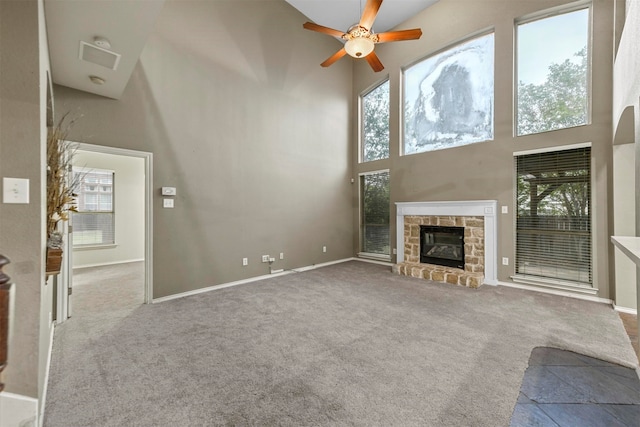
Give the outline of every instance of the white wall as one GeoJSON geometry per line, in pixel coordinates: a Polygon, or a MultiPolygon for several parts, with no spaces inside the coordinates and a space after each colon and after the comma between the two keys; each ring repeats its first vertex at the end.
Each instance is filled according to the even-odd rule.
{"type": "MultiPolygon", "coordinates": [[[[634,181],[635,171],[635,147],[633,143],[613,145],[613,160],[614,164],[613,171],[614,230],[613,234],[617,236],[635,236],[635,185],[634,181]]],[[[631,309],[637,309],[636,298],[636,270],[635,265],[626,255],[616,248],[615,253],[615,302],[616,306],[631,309]]]]}
{"type": "Polygon", "coordinates": [[[115,218],[115,247],[74,249],[73,258],[73,264],[74,268],[130,262],[144,259],[144,186],[145,182],[144,169],[144,159],[140,158],[78,150],[73,158],[73,165],[78,167],[112,170],[114,171],[114,190],[115,198],[114,202],[115,218]]]}

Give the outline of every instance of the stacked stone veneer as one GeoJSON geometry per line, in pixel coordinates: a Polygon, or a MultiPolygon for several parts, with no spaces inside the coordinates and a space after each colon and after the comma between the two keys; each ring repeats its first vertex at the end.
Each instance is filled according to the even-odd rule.
{"type": "Polygon", "coordinates": [[[475,288],[479,287],[484,282],[484,218],[476,216],[404,216],[404,261],[396,266],[395,270],[400,274],[430,280],[475,288]],[[420,263],[420,225],[465,227],[464,236],[465,262],[464,269],[460,269],[451,267],[420,263]]]}

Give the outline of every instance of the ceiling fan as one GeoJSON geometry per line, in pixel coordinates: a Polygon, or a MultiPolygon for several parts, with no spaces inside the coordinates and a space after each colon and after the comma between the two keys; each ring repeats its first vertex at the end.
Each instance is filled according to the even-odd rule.
{"type": "Polygon", "coordinates": [[[379,43],[419,39],[422,34],[421,28],[416,29],[393,31],[378,34],[374,34],[372,30],[372,26],[383,0],[367,0],[366,4],[359,23],[352,26],[345,32],[337,30],[310,22],[306,22],[303,26],[306,29],[326,34],[346,40],[345,46],[322,63],[321,66],[328,67],[347,54],[355,58],[365,58],[374,71],[379,72],[385,68],[374,51],[374,44],[379,43]]]}

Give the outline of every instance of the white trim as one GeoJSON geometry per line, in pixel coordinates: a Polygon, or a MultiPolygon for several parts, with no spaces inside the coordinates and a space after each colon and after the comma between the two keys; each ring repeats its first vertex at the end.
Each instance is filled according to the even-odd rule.
{"type": "Polygon", "coordinates": [[[17,426],[22,425],[22,422],[29,420],[37,421],[38,405],[38,399],[8,392],[2,392],[0,395],[0,426],[4,427],[17,426]]]}
{"type": "MultiPolygon", "coordinates": [[[[366,176],[374,175],[384,173],[390,173],[390,169],[387,168],[385,169],[376,170],[372,171],[360,172],[358,175],[359,177],[366,176]]],[[[384,159],[378,159],[381,160],[386,160],[384,159]]],[[[370,162],[365,162],[368,163],[370,162]]]]}
{"type": "Polygon", "coordinates": [[[390,261],[376,260],[378,259],[373,258],[359,257],[355,257],[357,258],[353,258],[353,260],[369,263],[393,267],[394,264],[390,261]]]}
{"type": "MultiPolygon", "coordinates": [[[[112,249],[118,247],[118,243],[110,243],[108,244],[93,244],[81,245],[73,246],[72,250],[77,251],[95,250],[108,249],[112,249]]],[[[112,212],[105,212],[108,213],[114,213],[112,212]]]]}
{"type": "Polygon", "coordinates": [[[270,274],[258,276],[254,277],[226,283],[170,295],[153,299],[151,303],[159,303],[212,291],[263,280],[267,279],[306,271],[354,260],[357,260],[353,257],[307,266],[270,274]]]}
{"type": "Polygon", "coordinates": [[[426,202],[396,202],[396,239],[397,257],[396,261],[398,264],[404,262],[404,216],[482,216],[484,220],[485,250],[484,261],[484,284],[497,285],[497,200],[474,200],[472,201],[448,201],[426,202]]]}
{"type": "Polygon", "coordinates": [[[615,303],[614,302],[613,306],[616,311],[624,313],[633,315],[637,315],[638,313],[637,309],[629,308],[615,305],[615,303]]]}
{"type": "Polygon", "coordinates": [[[45,407],[48,388],[48,384],[52,354],[53,343],[55,327],[55,322],[52,322],[50,328],[50,337],[47,356],[47,360],[45,370],[45,377],[44,382],[43,393],[41,398],[40,407],[37,425],[41,427],[43,426],[45,407]]]}
{"type": "Polygon", "coordinates": [[[535,149],[513,152],[513,157],[518,156],[534,154],[543,153],[547,153],[575,149],[584,148],[588,148],[592,147],[592,142],[584,142],[583,143],[579,143],[560,146],[556,146],[543,148],[535,149]]]}
{"type": "Polygon", "coordinates": [[[606,304],[613,306],[612,300],[604,298],[597,297],[590,295],[576,293],[559,289],[547,288],[524,284],[498,281],[496,285],[519,289],[562,296],[594,302],[606,304]]]}
{"type": "Polygon", "coordinates": [[[145,180],[145,258],[145,297],[144,301],[148,304],[153,302],[153,153],[128,149],[83,143],[78,143],[78,150],[125,156],[144,158],[145,180]]]}
{"type": "Polygon", "coordinates": [[[510,277],[514,282],[528,285],[552,288],[555,289],[565,290],[571,292],[594,295],[598,293],[599,289],[588,285],[581,285],[575,282],[559,280],[550,278],[516,274],[510,277]]]}
{"type": "Polygon", "coordinates": [[[141,259],[137,259],[125,260],[102,263],[99,263],[89,264],[78,266],[74,266],[72,270],[81,269],[95,267],[107,266],[114,265],[131,263],[136,262],[143,262],[144,258],[141,259]]]}

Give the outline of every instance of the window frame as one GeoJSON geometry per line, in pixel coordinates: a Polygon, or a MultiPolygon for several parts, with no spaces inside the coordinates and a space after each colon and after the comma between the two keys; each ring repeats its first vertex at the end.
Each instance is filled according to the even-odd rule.
{"type": "Polygon", "coordinates": [[[358,97],[358,114],[359,118],[358,123],[358,162],[362,164],[383,160],[390,159],[391,143],[391,131],[390,127],[391,115],[391,85],[389,76],[388,75],[383,79],[378,81],[360,93],[358,97]],[[365,115],[364,108],[365,102],[364,98],[380,87],[385,84],[389,84],[389,100],[388,123],[389,130],[388,133],[388,153],[387,157],[371,160],[365,160],[365,115]]]}
{"type": "Polygon", "coordinates": [[[571,290],[595,295],[598,290],[596,284],[596,279],[597,275],[595,270],[596,266],[594,259],[596,253],[595,230],[595,216],[593,212],[594,208],[593,203],[596,199],[595,166],[595,161],[592,142],[585,142],[545,148],[520,151],[513,152],[514,172],[513,189],[513,210],[514,214],[513,223],[513,273],[510,277],[515,283],[530,284],[554,288],[571,290]],[[518,156],[559,152],[573,150],[583,148],[590,148],[591,152],[589,165],[590,169],[590,178],[589,182],[590,190],[589,199],[590,245],[589,267],[590,273],[590,283],[567,280],[556,278],[517,273],[516,269],[517,251],[517,243],[518,233],[517,229],[518,201],[518,178],[516,165],[518,156]]]}
{"type": "Polygon", "coordinates": [[[390,169],[379,169],[381,170],[376,170],[358,173],[358,190],[359,213],[358,217],[359,229],[359,246],[358,257],[388,262],[391,262],[392,246],[391,229],[392,225],[391,196],[391,187],[390,183],[391,179],[391,174],[390,169]],[[364,197],[363,178],[366,176],[381,174],[386,172],[389,176],[389,254],[381,254],[364,251],[364,243],[365,237],[364,226],[364,197]]]}
{"type": "Polygon", "coordinates": [[[513,33],[513,85],[512,89],[513,99],[513,111],[512,118],[513,122],[512,131],[512,137],[518,138],[550,132],[572,129],[592,124],[592,89],[593,83],[592,72],[593,68],[592,64],[593,54],[593,5],[592,0],[580,0],[574,2],[547,9],[523,16],[514,20],[513,33]],[[587,101],[587,110],[585,123],[575,126],[519,135],[518,132],[518,99],[519,94],[518,87],[519,83],[518,72],[518,60],[519,56],[518,43],[518,26],[578,11],[588,9],[587,59],[586,91],[587,101]]]}
{"type": "Polygon", "coordinates": [[[400,156],[406,156],[423,154],[437,151],[463,147],[470,145],[481,143],[491,142],[495,140],[495,80],[496,34],[495,27],[491,26],[475,32],[469,33],[462,37],[453,41],[445,46],[441,48],[428,53],[400,68],[400,123],[399,128],[400,138],[399,142],[400,148],[400,156]],[[406,71],[420,63],[454,48],[459,45],[484,37],[489,35],[493,35],[493,58],[492,65],[494,86],[493,90],[492,115],[492,138],[479,141],[467,143],[450,147],[441,148],[434,150],[422,151],[411,153],[406,153],[406,146],[405,142],[406,134],[405,124],[406,116],[406,112],[404,106],[406,102],[406,71]]]}
{"type": "MultiPolygon", "coordinates": [[[[111,173],[111,210],[82,211],[78,202],[78,211],[73,213],[73,216],[87,214],[110,214],[113,233],[111,242],[101,243],[95,243],[79,244],[73,243],[73,238],[74,234],[72,232],[72,247],[74,250],[95,249],[100,249],[113,247],[117,246],[116,237],[116,204],[115,195],[116,179],[114,170],[107,169],[73,166],[73,173],[84,174],[97,173],[111,173]]],[[[101,196],[104,195],[103,188],[104,184],[99,179],[94,182],[85,183],[83,175],[77,182],[80,187],[85,184],[95,187],[92,194],[96,195],[96,203],[100,208],[101,202],[101,196]]],[[[77,188],[78,200],[80,196],[81,188],[77,188]]]]}

